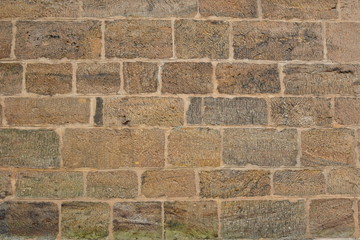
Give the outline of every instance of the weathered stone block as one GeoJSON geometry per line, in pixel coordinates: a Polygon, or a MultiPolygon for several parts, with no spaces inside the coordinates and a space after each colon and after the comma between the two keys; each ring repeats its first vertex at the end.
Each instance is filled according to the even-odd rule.
{"type": "Polygon", "coordinates": [[[221,1],[215,0],[199,0],[199,10],[201,15],[205,17],[213,16],[222,17],[247,18],[253,18],[257,17],[257,4],[256,0],[225,0],[221,1]]]}
{"type": "Polygon", "coordinates": [[[102,129],[95,128],[91,129],[66,129],[64,136],[64,145],[62,151],[62,155],[65,166],[69,168],[88,168],[111,169],[122,167],[160,167],[164,166],[164,150],[165,134],[163,130],[157,129],[102,129]]]}
{"type": "Polygon", "coordinates": [[[210,201],[206,201],[194,202],[188,201],[186,202],[165,202],[164,208],[165,214],[165,237],[168,239],[218,239],[218,220],[217,207],[216,202],[210,201]]]}
{"type": "Polygon", "coordinates": [[[123,64],[124,84],[124,88],[127,93],[134,94],[149,93],[153,93],[157,91],[158,85],[158,74],[159,68],[157,63],[145,62],[125,62],[123,64]]]}
{"type": "Polygon", "coordinates": [[[328,188],[328,192],[332,194],[360,194],[360,170],[355,168],[341,168],[337,169],[332,169],[329,173],[327,179],[328,179],[327,186],[328,188]]]}
{"type": "Polygon", "coordinates": [[[113,220],[113,224],[114,238],[117,240],[144,239],[145,240],[158,239],[162,239],[162,211],[160,202],[125,202],[123,203],[115,203],[114,207],[113,220]]]}
{"type": "Polygon", "coordinates": [[[56,59],[68,58],[69,59],[90,59],[99,58],[101,51],[101,25],[99,21],[51,21],[47,22],[41,21],[23,21],[16,24],[17,28],[15,53],[18,58],[27,59],[45,58],[56,59]]]}
{"type": "Polygon", "coordinates": [[[10,22],[0,22],[0,30],[1,34],[0,39],[0,59],[5,58],[10,58],[11,53],[12,35],[12,23],[10,22]]]}
{"type": "Polygon", "coordinates": [[[111,198],[133,198],[137,197],[138,193],[138,183],[137,174],[132,171],[113,171],[109,172],[92,172],[88,173],[87,178],[87,196],[90,197],[102,199],[111,198]]]}
{"type": "Polygon", "coordinates": [[[177,62],[173,63],[165,63],[162,69],[162,93],[181,94],[202,94],[211,93],[213,90],[212,77],[213,71],[211,63],[191,62],[177,62]]]}
{"type": "MultiPolygon", "coordinates": [[[[22,80],[23,68],[21,64],[15,63],[0,63],[0,94],[3,95],[15,95],[21,93],[22,87],[22,80]]],[[[1,53],[1,46],[0,48],[0,55],[1,53]]]]}
{"type": "Polygon", "coordinates": [[[119,20],[115,21],[110,21],[106,22],[105,47],[107,57],[130,58],[169,58],[173,56],[172,49],[172,35],[171,22],[166,20],[119,20]]]}
{"type": "Polygon", "coordinates": [[[68,98],[52,97],[46,98],[6,98],[5,101],[6,108],[5,113],[8,125],[15,126],[24,125],[29,126],[52,125],[77,124],[84,124],[89,123],[90,117],[90,99],[86,98],[78,98],[70,97],[68,98]]]}
{"type": "Polygon", "coordinates": [[[189,170],[148,170],[143,173],[142,178],[142,194],[147,197],[151,198],[168,197],[190,197],[196,195],[195,180],[195,175],[193,171],[189,170]]]}
{"type": "Polygon", "coordinates": [[[27,92],[34,93],[42,95],[51,95],[60,94],[71,93],[72,89],[72,65],[67,63],[62,64],[28,64],[26,68],[26,86],[27,92]]]}
{"type": "Polygon", "coordinates": [[[30,130],[8,129],[0,129],[0,165],[4,167],[12,167],[35,168],[54,168],[60,166],[59,137],[54,131],[48,130],[30,130]]]}
{"type": "Polygon", "coordinates": [[[204,128],[174,128],[170,133],[168,140],[168,162],[174,166],[187,167],[201,167],[210,166],[215,167],[220,165],[221,153],[221,136],[219,131],[214,129],[204,128]]]}
{"type": "Polygon", "coordinates": [[[360,2],[357,0],[340,0],[340,4],[341,18],[347,20],[360,20],[360,2]]]}
{"type": "Polygon", "coordinates": [[[335,98],[335,119],[337,123],[344,125],[359,125],[360,123],[360,98],[335,98]]]}
{"type": "Polygon", "coordinates": [[[245,171],[233,170],[217,170],[215,171],[202,171],[199,173],[200,181],[200,196],[207,198],[221,198],[244,197],[261,196],[265,196],[270,194],[270,171],[254,170],[245,171]]]}
{"type": "Polygon", "coordinates": [[[238,22],[234,23],[234,57],[237,59],[272,60],[319,60],[323,59],[322,33],[321,24],[319,23],[282,22],[266,22],[238,22]]]}
{"type": "Polygon", "coordinates": [[[254,64],[236,63],[222,63],[217,65],[216,72],[216,76],[218,83],[218,89],[219,93],[230,94],[245,94],[268,93],[276,93],[280,92],[280,82],[278,69],[277,65],[254,64]]]}
{"type": "Polygon", "coordinates": [[[297,131],[290,129],[279,131],[275,129],[225,129],[224,134],[224,146],[223,159],[225,164],[230,165],[243,166],[247,165],[270,166],[276,167],[283,166],[292,166],[296,165],[296,159],[298,154],[297,143],[297,131]]]}
{"type": "Polygon", "coordinates": [[[113,98],[104,98],[104,125],[111,126],[137,126],[141,125],[154,126],[164,126],[168,127],[173,126],[179,126],[183,125],[184,119],[184,104],[182,98],[158,97],[137,97],[121,98],[113,97],[113,98]]]}
{"type": "Polygon", "coordinates": [[[6,197],[11,195],[13,194],[11,180],[12,173],[8,171],[0,171],[0,199],[6,198],[6,197]]]}
{"type": "Polygon", "coordinates": [[[77,92],[85,94],[116,94],[120,89],[120,64],[116,63],[82,63],[78,64],[77,77],[77,92]]]}
{"type": "Polygon", "coordinates": [[[181,20],[175,20],[175,34],[176,56],[183,59],[188,58],[192,59],[197,58],[224,59],[229,57],[229,36],[230,32],[228,23],[224,21],[215,21],[192,20],[183,19],[181,20]]]}
{"type": "Polygon", "coordinates": [[[223,202],[221,208],[222,237],[226,239],[251,238],[251,239],[268,238],[274,238],[278,239],[283,237],[297,239],[301,239],[304,234],[306,229],[305,210],[304,201],[297,201],[291,202],[286,200],[282,201],[258,200],[247,200],[245,201],[235,201],[223,202]]]}

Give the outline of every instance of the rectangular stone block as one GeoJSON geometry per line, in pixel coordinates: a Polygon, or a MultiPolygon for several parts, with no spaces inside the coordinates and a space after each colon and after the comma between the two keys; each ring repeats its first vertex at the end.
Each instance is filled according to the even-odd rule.
{"type": "Polygon", "coordinates": [[[279,77],[278,66],[274,64],[257,64],[235,63],[221,63],[217,65],[216,72],[216,77],[218,84],[218,88],[219,93],[230,94],[245,94],[268,93],[280,93],[280,81],[279,77]]]}
{"type": "Polygon", "coordinates": [[[8,129],[0,129],[0,165],[3,167],[12,167],[35,168],[55,168],[60,166],[59,137],[53,130],[30,130],[8,129]]]}
{"type": "Polygon", "coordinates": [[[327,55],[330,60],[342,62],[349,62],[360,61],[360,50],[358,47],[358,40],[360,36],[360,23],[344,22],[339,23],[326,23],[326,33],[327,37],[326,41],[327,47],[327,55]]]}
{"type": "Polygon", "coordinates": [[[185,0],[177,1],[161,0],[153,1],[131,0],[84,0],[83,2],[84,16],[89,17],[110,17],[114,16],[133,17],[194,17],[197,12],[197,0],[185,0]]]}
{"type": "Polygon", "coordinates": [[[110,172],[91,172],[87,174],[87,196],[100,199],[115,198],[136,198],[138,194],[138,183],[137,174],[133,171],[112,171],[110,172]]]}
{"type": "Polygon", "coordinates": [[[172,34],[171,21],[165,20],[119,20],[115,21],[107,21],[106,25],[105,42],[106,56],[110,58],[114,57],[131,59],[132,58],[148,58],[152,59],[157,58],[159,59],[164,58],[170,58],[173,56],[172,49],[172,34]]]}
{"type": "Polygon", "coordinates": [[[354,232],[354,220],[353,201],[350,199],[318,199],[316,200],[312,200],[310,204],[310,231],[313,237],[351,237],[354,232]]]}
{"type": "Polygon", "coordinates": [[[273,125],[280,126],[304,127],[323,126],[331,126],[332,122],[331,105],[331,99],[329,98],[296,97],[280,97],[278,98],[271,98],[271,120],[273,125]]]}
{"type": "Polygon", "coordinates": [[[106,239],[109,233],[110,211],[110,206],[106,203],[84,202],[63,202],[61,208],[61,227],[62,237],[65,239],[106,239]]]}
{"type": "Polygon", "coordinates": [[[26,88],[27,92],[32,93],[43,95],[50,95],[71,93],[72,89],[72,66],[70,63],[58,64],[43,64],[27,64],[26,71],[26,88]]]}
{"type": "Polygon", "coordinates": [[[98,21],[50,21],[46,22],[40,21],[21,21],[16,24],[17,28],[15,54],[18,58],[27,59],[47,58],[52,59],[60,59],[64,58],[73,59],[90,59],[99,58],[101,53],[101,23],[98,21]]]}
{"type": "Polygon", "coordinates": [[[189,98],[189,103],[186,116],[187,122],[189,124],[202,124],[202,112],[203,102],[203,98],[195,97],[189,98]]]}
{"type": "Polygon", "coordinates": [[[340,0],[340,4],[341,18],[347,20],[360,20],[360,2],[357,0],[340,0]]]}
{"type": "Polygon", "coordinates": [[[280,201],[260,200],[246,200],[244,201],[235,201],[223,202],[221,206],[221,215],[220,220],[222,224],[222,237],[226,239],[235,239],[244,238],[249,239],[272,238],[278,239],[283,238],[302,239],[305,233],[306,228],[305,211],[305,205],[303,200],[291,202],[287,200],[280,201]]]}
{"type": "Polygon", "coordinates": [[[147,62],[124,62],[123,65],[124,85],[124,89],[127,93],[134,94],[149,93],[153,93],[157,91],[158,85],[158,76],[159,68],[157,63],[147,62]]]}
{"type": "Polygon", "coordinates": [[[199,173],[200,181],[200,196],[207,198],[223,198],[244,197],[263,196],[270,195],[270,171],[252,170],[247,171],[231,170],[216,170],[214,171],[202,171],[199,173]]]}
{"type": "Polygon", "coordinates": [[[148,170],[143,173],[142,178],[142,188],[141,192],[144,196],[149,198],[170,197],[190,197],[196,195],[195,180],[195,173],[190,170],[148,170]]]}
{"type": "Polygon", "coordinates": [[[319,19],[337,19],[338,16],[337,7],[338,0],[320,0],[316,1],[308,0],[299,0],[295,1],[287,0],[262,0],[262,10],[264,18],[277,19],[310,19],[314,20],[319,19]]]}
{"type": "Polygon", "coordinates": [[[72,18],[79,17],[79,10],[80,4],[78,0],[35,0],[31,1],[25,0],[15,0],[17,1],[9,0],[2,0],[0,3],[0,18],[28,18],[32,19],[48,17],[67,17],[72,18]]]}
{"type": "Polygon", "coordinates": [[[302,154],[301,161],[302,165],[307,166],[315,166],[313,167],[326,166],[351,165],[355,164],[355,139],[353,130],[347,129],[312,129],[301,132],[301,140],[302,154]]]}
{"type": "Polygon", "coordinates": [[[220,125],[263,125],[267,124],[267,105],[265,100],[260,98],[247,98],[243,97],[231,98],[220,98],[206,97],[201,101],[197,101],[193,98],[189,107],[187,114],[188,123],[193,124],[220,125]],[[197,108],[199,110],[196,114],[192,111],[197,108]],[[193,120],[192,117],[196,117],[193,120]]]}
{"type": "Polygon", "coordinates": [[[224,133],[223,154],[223,160],[225,164],[230,165],[240,166],[253,165],[274,167],[287,166],[295,166],[298,153],[297,140],[297,131],[293,129],[286,129],[279,131],[275,129],[225,129],[224,133]]]}
{"type": "Polygon", "coordinates": [[[337,169],[333,169],[328,173],[327,180],[328,178],[327,186],[328,192],[332,194],[360,194],[360,170],[356,168],[339,168],[337,169]]]}
{"type": "Polygon", "coordinates": [[[328,94],[356,95],[360,93],[360,65],[329,64],[290,64],[284,66],[284,77],[285,93],[298,95],[313,94],[317,95],[328,94]]]}
{"type": "Polygon", "coordinates": [[[234,45],[234,58],[239,59],[268,60],[323,60],[322,28],[320,23],[281,22],[266,22],[238,22],[234,23],[234,45]]]}
{"type": "MultiPolygon", "coordinates": [[[[0,40],[0,59],[5,58],[10,58],[11,53],[12,35],[12,24],[11,22],[7,22],[3,21],[5,22],[0,22],[0,33],[1,31],[0,40]]],[[[2,15],[1,13],[0,16],[2,15]]]]}
{"type": "Polygon", "coordinates": [[[76,75],[77,83],[77,92],[84,94],[117,94],[120,89],[120,64],[116,63],[79,63],[76,75]]]}
{"type": "Polygon", "coordinates": [[[72,97],[64,98],[57,97],[39,98],[27,98],[6,98],[5,101],[6,108],[5,109],[5,116],[8,124],[12,126],[18,126],[22,125],[29,126],[55,125],[74,124],[85,124],[89,123],[90,117],[90,99],[86,98],[76,98],[72,97]]]}
{"type": "Polygon", "coordinates": [[[325,190],[326,186],[324,174],[318,170],[283,170],[275,172],[273,177],[274,185],[274,195],[293,196],[304,196],[326,194],[325,190]]]}
{"type": "Polygon", "coordinates": [[[65,166],[69,168],[86,168],[113,169],[123,167],[164,167],[164,149],[165,135],[164,130],[156,129],[111,129],[93,128],[91,129],[66,129],[63,140],[64,142],[62,152],[63,161],[65,166]]]}
{"type": "Polygon", "coordinates": [[[197,202],[185,201],[183,202],[165,202],[164,206],[165,218],[165,235],[166,239],[218,239],[218,221],[217,206],[216,202],[212,201],[203,201],[197,202]]]}
{"type": "Polygon", "coordinates": [[[13,194],[11,181],[12,173],[9,171],[0,171],[0,199],[3,199],[13,194]]]}
{"type": "Polygon", "coordinates": [[[335,121],[340,124],[343,125],[359,125],[360,123],[360,98],[335,98],[335,121]]]}
{"type": "Polygon", "coordinates": [[[221,1],[215,0],[199,0],[199,10],[201,15],[205,17],[215,16],[220,17],[246,18],[254,18],[258,16],[257,11],[257,4],[256,0],[225,0],[221,1]]]}
{"type": "Polygon", "coordinates": [[[165,63],[162,67],[162,93],[179,94],[204,94],[213,92],[213,85],[212,81],[213,69],[211,62],[172,62],[170,63],[165,63]]]}
{"type": "Polygon", "coordinates": [[[161,202],[124,202],[122,203],[114,203],[113,222],[113,235],[116,240],[145,239],[162,239],[162,211],[161,202]]]}
{"type": "MultiPolygon", "coordinates": [[[[20,94],[22,89],[22,80],[23,68],[21,64],[17,63],[0,63],[0,95],[13,95],[20,94]]],[[[1,46],[0,48],[0,55],[1,53],[1,46]]]]}
{"type": "Polygon", "coordinates": [[[55,240],[58,234],[59,214],[58,206],[54,203],[42,202],[4,202],[0,204],[1,217],[0,222],[0,235],[1,239],[11,240],[14,239],[44,239],[55,240]]]}
{"type": "Polygon", "coordinates": [[[168,157],[167,155],[168,162],[174,166],[183,167],[215,167],[220,166],[221,154],[221,138],[220,131],[218,130],[206,128],[174,128],[170,133],[168,140],[168,157]]]}
{"type": "Polygon", "coordinates": [[[229,57],[229,37],[230,31],[228,22],[214,20],[210,21],[198,20],[183,19],[181,20],[175,20],[175,35],[176,57],[183,59],[206,58],[215,59],[225,59],[229,57]]]}
{"type": "Polygon", "coordinates": [[[22,198],[36,198],[55,199],[74,198],[83,196],[83,173],[79,172],[21,172],[17,174],[16,189],[16,193],[17,197],[22,198]]]}
{"type": "Polygon", "coordinates": [[[152,126],[161,126],[166,127],[183,125],[184,121],[184,104],[182,98],[160,97],[133,97],[125,98],[113,97],[113,98],[104,98],[104,107],[103,111],[104,115],[104,125],[111,126],[137,126],[141,125],[152,126]]]}

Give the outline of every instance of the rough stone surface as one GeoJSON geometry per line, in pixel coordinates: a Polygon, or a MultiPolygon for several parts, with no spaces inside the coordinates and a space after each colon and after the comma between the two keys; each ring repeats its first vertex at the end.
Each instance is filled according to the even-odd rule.
{"type": "Polygon", "coordinates": [[[187,118],[189,124],[230,125],[262,125],[267,124],[267,108],[265,99],[255,98],[244,98],[240,97],[236,98],[217,98],[207,97],[200,100],[196,100],[202,98],[193,98],[187,112],[187,118]]]}
{"type": "Polygon", "coordinates": [[[215,167],[220,166],[221,152],[221,138],[220,131],[214,129],[204,128],[176,128],[171,131],[168,140],[168,156],[167,158],[169,163],[175,166],[184,167],[215,167]]]}
{"type": "Polygon", "coordinates": [[[85,63],[83,64],[78,64],[77,75],[77,92],[85,94],[116,94],[120,89],[120,65],[117,63],[85,63]]]}
{"type": "Polygon", "coordinates": [[[221,1],[215,0],[199,0],[199,10],[201,15],[205,17],[215,16],[220,17],[224,17],[245,18],[253,18],[257,17],[257,0],[225,0],[221,1]]]}
{"type": "Polygon", "coordinates": [[[39,198],[52,199],[50,198],[58,199],[82,197],[83,195],[83,174],[80,172],[21,172],[17,174],[16,191],[16,195],[21,198],[39,198]]]}
{"type": "Polygon", "coordinates": [[[223,59],[228,58],[229,54],[229,42],[228,38],[229,32],[229,24],[224,21],[212,21],[188,20],[185,19],[181,20],[175,20],[175,34],[176,56],[183,59],[190,58],[190,59],[197,58],[223,59]]]}
{"type": "Polygon", "coordinates": [[[275,172],[273,177],[274,185],[274,195],[295,196],[320,195],[325,193],[326,186],[325,181],[325,176],[321,171],[317,170],[283,170],[275,172]]]}
{"type": "Polygon", "coordinates": [[[321,60],[323,57],[323,50],[321,33],[322,31],[320,23],[282,22],[236,22],[234,25],[234,57],[237,59],[272,60],[321,60]]]}
{"type": "Polygon", "coordinates": [[[306,226],[304,201],[296,201],[292,202],[285,200],[281,201],[259,200],[254,200],[250,201],[235,201],[223,202],[221,206],[221,212],[222,234],[223,238],[228,239],[246,238],[248,239],[271,238],[279,239],[283,237],[299,239],[305,234],[306,226]]]}
{"type": "Polygon", "coordinates": [[[279,126],[307,127],[320,126],[330,126],[332,122],[331,107],[331,99],[329,98],[286,97],[282,97],[278,98],[271,98],[271,120],[274,125],[279,126]]]}
{"type": "Polygon", "coordinates": [[[196,195],[195,182],[195,175],[193,171],[189,170],[148,170],[143,173],[142,178],[142,188],[141,193],[145,196],[149,198],[170,197],[190,197],[196,195]]]}
{"type": "MultiPolygon", "coordinates": [[[[15,95],[21,93],[22,87],[22,80],[23,68],[21,64],[15,63],[0,63],[0,95],[15,95]]],[[[1,53],[1,46],[0,48],[0,55],[1,53]]]]}
{"type": "Polygon", "coordinates": [[[270,194],[270,171],[254,170],[245,171],[231,170],[217,170],[215,171],[202,171],[199,173],[200,181],[200,196],[207,198],[225,198],[242,197],[265,196],[270,194]]]}
{"type": "Polygon", "coordinates": [[[72,65],[68,63],[63,64],[28,64],[26,68],[26,84],[27,92],[34,93],[42,95],[50,95],[71,93],[72,89],[72,65]]]}
{"type": "Polygon", "coordinates": [[[340,0],[340,7],[341,15],[342,19],[349,20],[360,20],[360,2],[357,0],[340,0]]]}
{"type": "Polygon", "coordinates": [[[158,85],[158,73],[159,69],[158,64],[149,62],[125,62],[123,64],[124,84],[124,88],[126,92],[132,94],[153,93],[157,91],[158,85]]]}
{"type": "Polygon", "coordinates": [[[340,124],[345,125],[359,125],[360,123],[360,98],[335,98],[335,121],[340,124]]]}
{"type": "Polygon", "coordinates": [[[12,175],[10,171],[0,171],[0,199],[3,199],[13,194],[11,182],[11,179],[12,175]]]}
{"type": "Polygon", "coordinates": [[[90,99],[86,98],[76,98],[72,97],[66,98],[47,98],[8,98],[4,100],[7,107],[5,110],[5,116],[9,125],[16,126],[22,125],[29,126],[54,125],[75,124],[85,124],[89,123],[90,115],[90,99]]]}
{"type": "Polygon", "coordinates": [[[102,199],[111,198],[135,198],[138,194],[138,181],[136,173],[132,171],[112,171],[110,172],[92,172],[88,173],[87,178],[87,196],[90,197],[102,199]]]}
{"type": "Polygon", "coordinates": [[[0,165],[3,167],[12,167],[35,168],[54,168],[59,167],[60,163],[59,142],[59,136],[54,131],[48,130],[31,130],[9,129],[0,129],[0,165]]]}
{"type": "Polygon", "coordinates": [[[328,192],[332,194],[360,194],[360,173],[359,169],[351,168],[340,168],[338,169],[334,169],[330,171],[327,177],[328,181],[328,192]]]}
{"type": "Polygon", "coordinates": [[[18,58],[29,59],[41,58],[58,59],[66,58],[73,59],[94,59],[100,57],[101,49],[101,23],[98,21],[86,21],[78,22],[64,21],[60,22],[53,21],[45,22],[39,21],[33,22],[29,21],[17,22],[17,28],[15,54],[18,58]]]}
{"type": "Polygon", "coordinates": [[[301,142],[302,152],[301,163],[305,166],[313,166],[315,167],[326,166],[354,165],[355,155],[354,144],[355,146],[354,132],[349,129],[312,129],[301,132],[301,142]]]}
{"type": "Polygon", "coordinates": [[[128,58],[128,59],[135,58],[168,58],[172,57],[172,35],[171,22],[166,20],[154,20],[150,21],[140,20],[119,20],[115,21],[110,21],[106,22],[105,47],[107,57],[128,58]]]}
{"type": "Polygon", "coordinates": [[[66,167],[73,168],[88,168],[111,169],[122,167],[160,167],[164,166],[164,154],[165,134],[163,130],[157,129],[66,129],[64,136],[64,145],[62,151],[63,160],[66,167]]]}
{"type": "Polygon", "coordinates": [[[165,97],[151,97],[147,98],[143,97],[121,98],[114,97],[112,98],[106,98],[104,102],[104,125],[111,126],[137,126],[141,125],[152,126],[164,126],[168,127],[173,126],[179,126],[183,125],[184,105],[183,100],[179,98],[165,97]]]}
{"type": "Polygon", "coordinates": [[[223,159],[225,164],[230,165],[243,166],[247,165],[270,166],[274,167],[285,166],[292,166],[296,165],[296,159],[298,154],[297,143],[297,131],[289,129],[279,131],[275,129],[225,129],[224,134],[223,159]]]}
{"type": "Polygon", "coordinates": [[[320,237],[351,237],[354,231],[354,227],[353,206],[353,201],[350,199],[319,199],[315,200],[312,200],[310,204],[310,231],[313,236],[320,237]]]}
{"type": "Polygon", "coordinates": [[[83,2],[84,15],[87,17],[110,17],[114,16],[135,17],[192,17],[196,15],[197,11],[197,0],[161,0],[153,1],[131,0],[84,0],[83,2]]]}
{"type": "Polygon", "coordinates": [[[128,202],[126,203],[115,203],[114,207],[113,220],[113,225],[114,237],[116,240],[120,240],[141,239],[146,240],[157,239],[161,239],[162,235],[162,217],[161,202],[128,202]]]}
{"type": "Polygon", "coordinates": [[[109,205],[105,203],[83,202],[66,202],[62,203],[61,210],[62,215],[61,224],[62,237],[65,239],[103,239],[105,240],[109,233],[108,228],[110,217],[110,209],[109,205]]]}
{"type": "Polygon", "coordinates": [[[326,24],[327,40],[326,39],[327,49],[327,55],[330,60],[343,62],[347,62],[360,61],[360,50],[358,47],[358,41],[360,34],[360,23],[343,22],[341,23],[330,23],[326,24]]]}
{"type": "Polygon", "coordinates": [[[58,233],[59,213],[58,207],[55,203],[41,202],[2,202],[0,206],[1,217],[0,222],[0,237],[3,239],[36,239],[55,240],[58,233]]]}
{"type": "MultiPolygon", "coordinates": [[[[3,21],[5,22],[0,22],[0,33],[1,31],[0,40],[0,59],[5,58],[10,58],[11,51],[12,35],[12,24],[11,22],[7,22],[3,21]]],[[[1,14],[0,14],[1,17],[3,15],[1,14]]]]}
{"type": "Polygon", "coordinates": [[[216,72],[216,76],[218,83],[218,89],[219,93],[230,94],[245,94],[268,93],[280,93],[280,82],[278,69],[277,65],[252,64],[236,63],[222,63],[217,65],[216,72]]]}
{"type": "Polygon", "coordinates": [[[302,95],[313,94],[317,95],[330,94],[355,95],[360,94],[360,65],[329,64],[324,65],[320,64],[309,65],[305,64],[290,64],[284,66],[284,75],[285,93],[289,94],[302,95]]]}
{"type": "Polygon", "coordinates": [[[216,202],[211,201],[207,201],[195,202],[188,201],[186,202],[166,202],[164,206],[165,216],[165,237],[168,239],[218,239],[218,220],[217,207],[216,202]]]}
{"type": "Polygon", "coordinates": [[[212,75],[213,70],[211,63],[206,63],[192,62],[188,63],[184,62],[178,62],[174,63],[165,63],[162,69],[162,93],[179,94],[204,94],[213,92],[212,75]]]}
{"type": "Polygon", "coordinates": [[[295,1],[289,0],[262,0],[262,10],[264,18],[277,19],[335,19],[338,17],[337,6],[338,0],[320,0],[316,1],[308,0],[299,0],[295,1]]]}

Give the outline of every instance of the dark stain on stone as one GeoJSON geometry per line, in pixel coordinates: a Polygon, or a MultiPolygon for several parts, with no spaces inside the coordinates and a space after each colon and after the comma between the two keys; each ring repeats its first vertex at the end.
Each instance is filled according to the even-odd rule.
{"type": "Polygon", "coordinates": [[[96,110],[94,118],[94,122],[96,126],[102,126],[103,124],[103,99],[99,97],[97,98],[96,99],[96,110]]]}
{"type": "Polygon", "coordinates": [[[350,70],[342,70],[341,68],[337,67],[336,68],[330,69],[325,72],[336,72],[342,74],[354,74],[354,71],[350,70]]]}

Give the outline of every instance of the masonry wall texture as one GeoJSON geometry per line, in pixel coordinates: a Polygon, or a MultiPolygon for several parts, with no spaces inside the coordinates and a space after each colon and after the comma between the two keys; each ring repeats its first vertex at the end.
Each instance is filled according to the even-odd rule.
{"type": "Polygon", "coordinates": [[[96,240],[164,239],[172,240],[229,239],[301,240],[320,239],[360,239],[360,0],[0,0],[0,239],[9,240],[96,240]]]}

